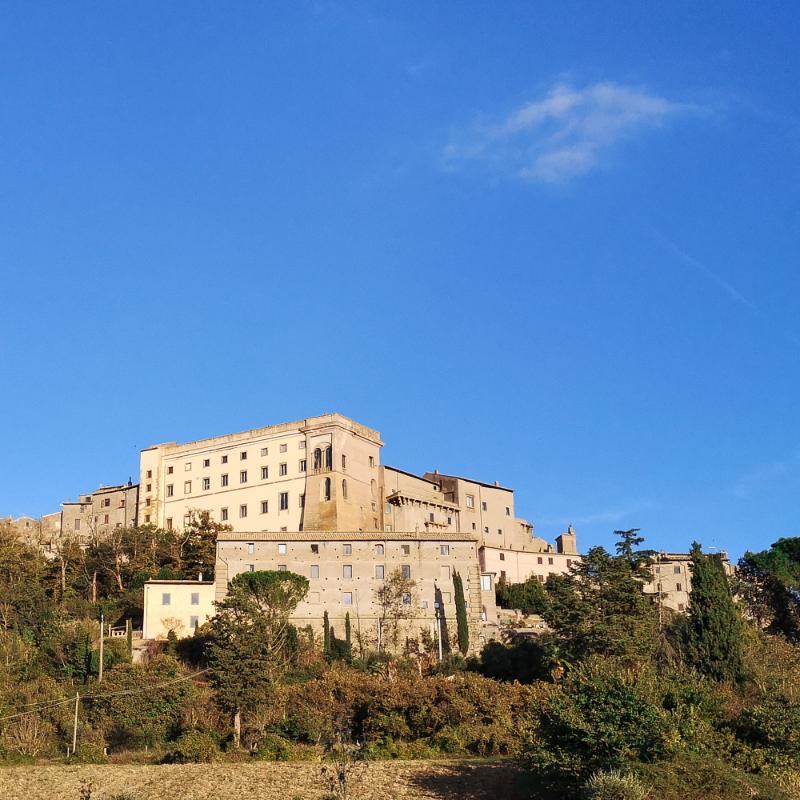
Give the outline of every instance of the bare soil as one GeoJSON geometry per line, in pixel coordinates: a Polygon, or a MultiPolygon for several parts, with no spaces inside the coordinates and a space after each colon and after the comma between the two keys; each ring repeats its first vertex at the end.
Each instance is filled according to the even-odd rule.
{"type": "MultiPolygon", "coordinates": [[[[256,764],[143,765],[87,765],[83,766],[49,765],[0,768],[0,799],[5,800],[80,800],[82,784],[91,783],[91,800],[110,800],[118,795],[135,800],[299,800],[322,800],[326,793],[319,762],[265,763],[256,764]]],[[[519,772],[508,762],[450,761],[386,761],[370,763],[354,775],[350,798],[357,800],[522,800],[524,793],[518,786],[519,772]]]]}

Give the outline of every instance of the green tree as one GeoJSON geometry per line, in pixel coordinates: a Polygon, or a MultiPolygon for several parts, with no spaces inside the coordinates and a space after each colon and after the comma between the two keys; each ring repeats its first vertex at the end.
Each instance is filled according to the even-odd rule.
{"type": "Polygon", "coordinates": [[[375,592],[375,603],[378,609],[380,629],[381,633],[380,642],[380,650],[385,649],[387,639],[391,646],[396,652],[398,645],[401,625],[404,620],[412,619],[415,615],[415,604],[414,591],[416,584],[410,577],[406,577],[399,567],[385,580],[375,592]]]}
{"type": "Polygon", "coordinates": [[[538,580],[537,576],[532,576],[522,583],[508,583],[503,577],[496,583],[495,592],[498,605],[503,608],[520,610],[523,614],[543,614],[548,604],[548,597],[543,584],[538,580]]]}
{"type": "Polygon", "coordinates": [[[459,648],[463,655],[466,655],[469,649],[469,630],[467,612],[462,578],[458,572],[453,571],[454,596],[456,611],[457,633],[457,639],[459,648]]]}
{"type": "Polygon", "coordinates": [[[699,544],[694,542],[691,551],[692,584],[684,633],[686,660],[700,672],[718,681],[740,681],[744,674],[743,641],[743,628],[740,615],[734,603],[721,558],[716,554],[704,555],[699,544]]]}
{"type": "Polygon", "coordinates": [[[212,680],[217,689],[218,701],[222,707],[233,714],[235,745],[240,746],[241,714],[255,712],[260,704],[267,701],[283,677],[295,652],[296,635],[289,621],[290,614],[307,593],[308,579],[287,571],[257,571],[238,574],[230,584],[228,595],[217,606],[217,613],[211,622],[208,652],[212,680]]]}
{"type": "Polygon", "coordinates": [[[323,614],[323,651],[326,655],[330,652],[331,646],[331,632],[328,613],[326,609],[323,614]]]}

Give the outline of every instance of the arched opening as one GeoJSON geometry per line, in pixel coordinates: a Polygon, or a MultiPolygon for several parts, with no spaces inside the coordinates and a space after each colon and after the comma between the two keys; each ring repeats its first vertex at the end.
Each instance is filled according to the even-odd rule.
{"type": "Polygon", "coordinates": [[[347,483],[346,479],[342,479],[342,496],[345,501],[348,497],[348,492],[347,483]]]}
{"type": "Polygon", "coordinates": [[[333,458],[332,457],[332,446],[328,446],[325,451],[325,467],[328,469],[332,469],[333,458]]]}
{"type": "Polygon", "coordinates": [[[328,501],[331,499],[331,478],[325,478],[323,486],[323,500],[328,501]]]}
{"type": "Polygon", "coordinates": [[[315,448],[313,456],[313,469],[317,470],[321,469],[322,465],[322,452],[320,448],[315,448]]]}

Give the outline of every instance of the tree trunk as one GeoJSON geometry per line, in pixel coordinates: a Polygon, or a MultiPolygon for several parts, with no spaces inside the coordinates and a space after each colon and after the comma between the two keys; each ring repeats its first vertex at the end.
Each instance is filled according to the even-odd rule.
{"type": "Polygon", "coordinates": [[[234,746],[237,751],[240,747],[241,739],[241,717],[239,709],[235,712],[233,721],[234,727],[234,746]]]}
{"type": "Polygon", "coordinates": [[[96,604],[97,600],[97,572],[96,570],[92,572],[91,593],[91,602],[96,604]]]}

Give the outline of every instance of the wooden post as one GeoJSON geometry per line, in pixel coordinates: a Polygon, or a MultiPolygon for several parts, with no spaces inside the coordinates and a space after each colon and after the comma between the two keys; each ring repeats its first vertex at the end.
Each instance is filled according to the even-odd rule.
{"type": "Polygon", "coordinates": [[[72,743],[72,754],[74,755],[76,750],[77,734],[78,717],[79,697],[79,693],[76,691],[74,714],[73,734],[72,743]]]}
{"type": "Polygon", "coordinates": [[[104,666],[103,662],[104,652],[104,615],[101,611],[100,626],[100,633],[99,656],[99,662],[98,683],[102,683],[104,666]]]}

